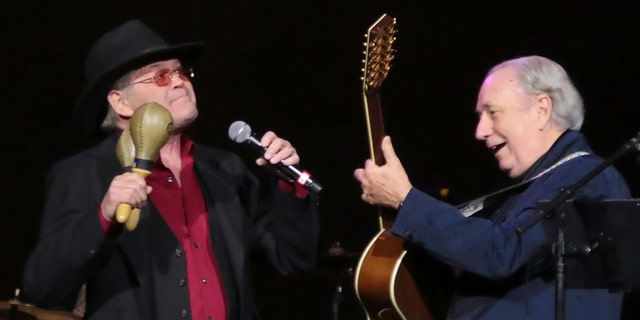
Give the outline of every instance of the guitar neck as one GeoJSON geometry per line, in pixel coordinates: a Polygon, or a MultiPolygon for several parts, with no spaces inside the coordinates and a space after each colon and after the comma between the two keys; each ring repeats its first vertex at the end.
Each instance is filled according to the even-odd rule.
{"type": "Polygon", "coordinates": [[[377,91],[372,91],[370,92],[364,92],[364,102],[367,124],[370,152],[371,157],[377,165],[382,165],[386,163],[381,149],[382,138],[383,140],[385,133],[382,109],[380,96],[377,91]]]}
{"type": "MultiPolygon", "coordinates": [[[[375,164],[380,166],[386,164],[381,147],[382,141],[386,134],[385,133],[381,100],[378,92],[381,85],[388,73],[393,59],[395,50],[391,47],[395,39],[395,18],[388,15],[384,14],[370,27],[365,35],[367,40],[364,44],[365,48],[364,53],[365,54],[362,81],[363,79],[362,88],[366,121],[370,151],[370,155],[375,164]]],[[[378,207],[379,219],[381,229],[387,229],[392,222],[392,218],[387,214],[388,210],[378,207]]]]}
{"type": "MultiPolygon", "coordinates": [[[[378,165],[384,165],[385,161],[381,147],[382,140],[385,135],[383,116],[380,96],[377,91],[372,91],[363,93],[366,117],[370,151],[372,160],[378,165]]],[[[390,229],[394,219],[393,218],[394,215],[390,209],[379,206],[377,208],[380,229],[390,229]]]]}

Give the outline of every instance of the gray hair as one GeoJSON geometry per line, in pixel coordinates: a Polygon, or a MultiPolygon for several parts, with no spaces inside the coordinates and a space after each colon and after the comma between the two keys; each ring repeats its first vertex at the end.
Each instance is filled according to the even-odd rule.
{"type": "MultiPolygon", "coordinates": [[[[120,118],[118,114],[114,110],[108,102],[107,105],[107,113],[100,126],[103,131],[112,131],[117,129],[117,122],[120,118]]],[[[135,70],[124,75],[117,80],[112,87],[111,90],[122,90],[126,89],[129,85],[132,79],[133,74],[135,70]]]]}
{"type": "Polygon", "coordinates": [[[520,87],[528,94],[534,95],[543,93],[550,96],[553,104],[551,121],[556,127],[579,131],[582,125],[584,116],[584,108],[581,96],[575,87],[564,68],[557,63],[545,57],[532,55],[532,56],[520,57],[502,62],[490,69],[488,75],[499,69],[507,67],[511,67],[515,69],[518,75],[520,87]]]}

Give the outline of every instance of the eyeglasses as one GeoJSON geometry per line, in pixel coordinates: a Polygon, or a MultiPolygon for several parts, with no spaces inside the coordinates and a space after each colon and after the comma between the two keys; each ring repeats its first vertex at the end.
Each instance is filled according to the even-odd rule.
{"type": "Polygon", "coordinates": [[[190,81],[190,79],[194,78],[194,73],[192,67],[185,70],[181,68],[178,68],[173,70],[169,69],[164,69],[156,71],[152,77],[148,78],[129,84],[129,86],[141,83],[150,83],[154,82],[158,86],[165,86],[171,83],[173,76],[176,75],[183,81],[190,81]]]}

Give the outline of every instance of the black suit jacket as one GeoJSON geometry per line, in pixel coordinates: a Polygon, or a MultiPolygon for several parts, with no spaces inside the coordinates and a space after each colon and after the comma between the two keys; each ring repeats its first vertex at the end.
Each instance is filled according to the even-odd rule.
{"type": "MultiPolygon", "coordinates": [[[[87,289],[86,319],[191,319],[185,260],[179,243],[151,201],[142,211],[139,225],[132,233],[120,227],[112,228],[106,237],[99,222],[98,209],[112,179],[122,171],[115,155],[117,136],[113,135],[95,147],[58,163],[49,170],[46,182],[47,193],[39,240],[25,266],[23,274],[23,295],[25,300],[44,308],[71,308],[81,285],[86,283],[87,289]]],[[[229,319],[258,319],[253,301],[248,267],[254,252],[267,259],[276,269],[284,274],[311,269],[315,262],[319,226],[316,197],[300,199],[275,187],[271,202],[261,202],[258,196],[259,182],[236,154],[196,144],[195,168],[207,206],[213,248],[219,267],[229,306],[229,319]]]]}

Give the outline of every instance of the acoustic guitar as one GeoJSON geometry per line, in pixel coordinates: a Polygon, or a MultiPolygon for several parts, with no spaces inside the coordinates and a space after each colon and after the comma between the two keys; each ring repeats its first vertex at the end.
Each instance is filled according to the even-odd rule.
{"type": "MultiPolygon", "coordinates": [[[[390,230],[395,213],[383,207],[377,207],[380,230],[366,247],[359,261],[355,275],[355,289],[357,297],[369,320],[428,320],[445,318],[451,294],[451,278],[442,275],[451,275],[451,269],[438,262],[421,249],[409,250],[409,245],[401,238],[392,234],[390,230]],[[438,283],[434,286],[423,286],[423,285],[438,283]]],[[[385,164],[381,149],[381,142],[385,134],[383,116],[379,92],[382,82],[386,79],[396,52],[393,46],[396,36],[396,19],[384,13],[370,28],[365,35],[364,65],[362,78],[362,88],[369,146],[372,160],[379,165],[385,164]]]]}

